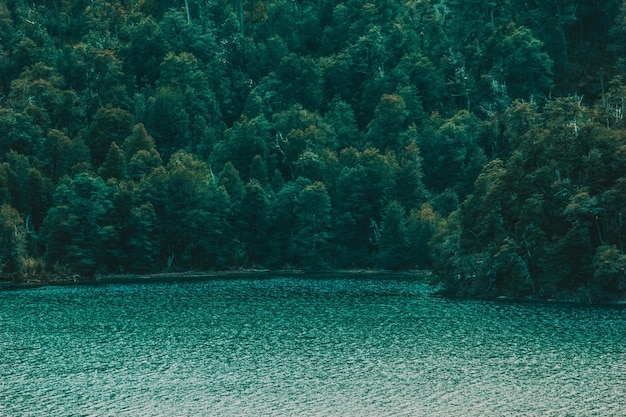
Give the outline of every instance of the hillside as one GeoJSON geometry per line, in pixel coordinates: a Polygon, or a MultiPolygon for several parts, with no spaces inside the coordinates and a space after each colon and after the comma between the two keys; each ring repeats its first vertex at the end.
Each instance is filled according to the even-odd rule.
{"type": "Polygon", "coordinates": [[[567,297],[578,294],[593,300],[622,298],[626,289],[623,212],[626,201],[626,136],[624,114],[626,95],[626,3],[615,0],[499,0],[319,1],[127,0],[55,0],[41,4],[9,0],[0,3],[0,268],[3,279],[22,280],[31,277],[259,268],[338,268],[431,269],[445,293],[464,296],[567,297]]]}

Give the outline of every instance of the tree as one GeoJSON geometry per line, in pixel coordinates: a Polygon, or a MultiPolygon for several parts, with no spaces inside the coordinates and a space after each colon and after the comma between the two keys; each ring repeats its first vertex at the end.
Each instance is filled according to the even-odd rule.
{"type": "Polygon", "coordinates": [[[156,150],[156,145],[154,139],[149,135],[145,127],[141,122],[133,126],[131,134],[127,137],[126,137],[122,143],[122,148],[129,161],[138,151],[147,151],[156,150]]]}
{"type": "Polygon", "coordinates": [[[279,92],[288,105],[292,105],[299,104],[308,109],[319,109],[322,99],[321,91],[322,77],[319,63],[310,57],[297,55],[292,53],[284,56],[278,68],[276,73],[281,83],[279,92]]]}
{"type": "Polygon", "coordinates": [[[112,142],[121,143],[132,133],[133,121],[133,115],[129,112],[123,109],[108,105],[97,110],[91,124],[85,141],[91,151],[91,157],[94,167],[99,168],[106,158],[112,142]]]}
{"type": "Polygon", "coordinates": [[[512,23],[503,28],[502,37],[498,36],[492,41],[497,42],[498,55],[494,59],[494,66],[490,72],[493,79],[505,84],[509,95],[513,98],[527,99],[541,97],[547,97],[553,86],[552,75],[553,61],[544,50],[542,42],[534,36],[530,29],[517,26],[512,23]]]}
{"type": "Polygon", "coordinates": [[[305,267],[317,267],[325,265],[327,261],[331,222],[330,216],[331,210],[331,202],[323,183],[316,182],[305,187],[300,193],[295,208],[295,255],[305,267]]]}
{"type": "Polygon", "coordinates": [[[11,101],[12,108],[30,119],[32,123],[44,132],[51,128],[62,129],[67,129],[73,132],[77,130],[77,122],[83,119],[78,104],[79,98],[74,91],[65,89],[65,81],[56,68],[46,65],[42,62],[38,62],[23,71],[18,77],[11,82],[9,97],[11,101]]]}
{"type": "MultiPolygon", "coordinates": [[[[168,258],[176,262],[179,268],[188,268],[195,269],[205,267],[214,264],[215,259],[208,255],[217,249],[211,247],[211,239],[216,233],[220,235],[227,212],[225,205],[227,201],[216,193],[226,193],[217,188],[215,179],[206,163],[183,151],[179,151],[173,154],[167,166],[167,173],[165,177],[166,196],[161,220],[164,225],[163,233],[168,258]]],[[[169,267],[175,264],[170,261],[169,267]]]]}
{"type": "Polygon", "coordinates": [[[274,132],[274,146],[273,153],[278,162],[278,167],[286,179],[294,179],[296,176],[294,171],[295,165],[305,151],[317,152],[327,148],[332,149],[336,148],[331,128],[318,113],[309,111],[298,103],[285,111],[275,114],[272,121],[274,132]]]}
{"type": "Polygon", "coordinates": [[[120,54],[123,59],[123,69],[125,74],[133,75],[134,80],[133,84],[138,89],[148,86],[153,86],[156,81],[159,77],[160,64],[165,56],[165,38],[157,21],[153,17],[136,14],[129,18],[129,23],[121,37],[125,42],[125,46],[120,50],[120,54]]]}
{"type": "Polygon", "coordinates": [[[25,236],[24,221],[17,210],[7,204],[0,205],[0,272],[3,274],[19,276],[22,266],[22,262],[26,255],[25,250],[25,236]]]}
{"type": "Polygon", "coordinates": [[[182,149],[205,156],[211,151],[216,140],[220,139],[225,127],[222,119],[221,110],[215,94],[208,83],[203,64],[192,54],[185,51],[179,54],[167,53],[161,65],[160,77],[157,83],[158,88],[153,96],[148,99],[146,127],[156,141],[162,154],[167,159],[171,153],[182,149]]]}
{"type": "Polygon", "coordinates": [[[432,61],[422,53],[414,53],[404,55],[396,67],[392,70],[392,75],[400,85],[407,86],[413,86],[426,112],[430,112],[437,111],[442,108],[446,96],[445,91],[445,79],[441,69],[436,67],[432,61]]]}
{"type": "Polygon", "coordinates": [[[244,183],[241,179],[239,173],[230,160],[225,165],[218,177],[219,178],[218,182],[220,186],[225,188],[231,202],[234,206],[238,206],[245,196],[245,188],[244,183]]]}
{"type": "Polygon", "coordinates": [[[106,220],[109,216],[109,212],[112,208],[111,189],[102,179],[82,173],[77,175],[71,180],[58,186],[54,193],[52,206],[44,221],[44,230],[43,234],[46,245],[46,257],[48,265],[65,265],[72,270],[86,276],[93,276],[98,270],[108,270],[115,265],[103,265],[103,249],[110,241],[115,239],[116,231],[106,220]]]}
{"type": "Polygon", "coordinates": [[[288,182],[277,192],[275,197],[272,201],[270,219],[270,225],[267,236],[271,236],[271,252],[270,263],[280,267],[293,266],[301,261],[298,257],[296,246],[296,207],[299,203],[300,195],[307,186],[311,185],[311,181],[306,178],[298,177],[296,180],[288,182]]]}
{"type": "Polygon", "coordinates": [[[400,141],[400,134],[406,127],[405,123],[407,118],[407,113],[406,104],[403,98],[396,94],[391,95],[383,94],[378,104],[374,113],[374,118],[368,127],[367,139],[380,150],[385,150],[390,149],[398,152],[403,147],[400,141]]]}
{"type": "Polygon", "coordinates": [[[223,167],[227,162],[231,162],[238,172],[244,181],[250,179],[250,166],[253,159],[257,154],[267,161],[268,147],[268,143],[271,139],[270,130],[270,125],[262,115],[251,120],[244,117],[238,121],[229,129],[225,133],[224,139],[216,144],[214,151],[211,156],[212,163],[217,167],[223,167]]]}
{"type": "Polygon", "coordinates": [[[54,186],[51,180],[45,176],[36,168],[31,167],[28,171],[28,175],[25,186],[28,191],[27,203],[28,211],[24,212],[24,215],[29,222],[29,226],[35,231],[38,231],[42,225],[45,217],[52,204],[52,195],[54,190],[54,186]]]}
{"type": "Polygon", "coordinates": [[[324,118],[330,126],[334,134],[337,145],[340,150],[351,146],[360,149],[361,147],[360,133],[356,124],[355,115],[352,106],[337,96],[333,100],[330,104],[328,111],[324,114],[324,118]]]}
{"type": "Polygon", "coordinates": [[[626,256],[614,246],[605,246],[599,246],[593,260],[593,265],[594,273],[589,286],[592,294],[593,300],[614,299],[618,299],[622,297],[626,288],[626,256]]]}
{"type": "Polygon", "coordinates": [[[437,231],[438,225],[442,222],[441,217],[433,208],[429,203],[424,203],[419,209],[415,208],[411,210],[406,221],[406,241],[407,263],[406,267],[424,269],[432,269],[432,256],[429,243],[437,231]]]}
{"type": "Polygon", "coordinates": [[[124,180],[126,177],[127,166],[126,168],[126,156],[123,150],[113,141],[111,144],[105,160],[98,170],[98,174],[105,180],[112,179],[124,180]]]}
{"type": "Polygon", "coordinates": [[[476,116],[467,111],[463,110],[448,119],[442,120],[434,119],[434,131],[421,137],[418,144],[424,159],[424,182],[429,189],[436,192],[441,192],[448,188],[453,188],[461,195],[465,195],[470,192],[474,181],[486,161],[484,154],[478,143],[479,121],[476,116]]]}
{"type": "Polygon", "coordinates": [[[74,91],[82,92],[80,100],[85,111],[86,119],[91,120],[99,108],[108,105],[124,108],[131,103],[126,90],[126,82],[123,71],[123,63],[115,49],[116,45],[107,45],[106,50],[102,44],[102,39],[111,39],[107,37],[96,40],[97,46],[90,43],[80,43],[72,47],[67,53],[69,55],[64,74],[68,84],[74,91]]]}
{"type": "Polygon", "coordinates": [[[401,205],[407,209],[417,208],[426,201],[429,195],[423,181],[424,176],[423,169],[423,159],[416,141],[410,139],[402,154],[398,168],[395,175],[395,190],[394,199],[401,203],[401,205]]]}
{"type": "Polygon", "coordinates": [[[5,155],[7,160],[8,188],[11,198],[11,205],[21,213],[29,213],[29,202],[30,198],[29,191],[27,184],[31,166],[30,162],[26,156],[13,151],[11,151],[5,155]]]}
{"type": "Polygon", "coordinates": [[[347,250],[341,255],[342,262],[373,262],[375,257],[369,256],[378,249],[379,228],[380,214],[395,193],[395,176],[398,166],[395,154],[391,152],[383,155],[376,149],[369,148],[361,152],[348,148],[340,154],[339,161],[343,166],[338,173],[334,187],[333,214],[334,226],[333,230],[339,244],[347,250]]]}
{"type": "MultiPolygon", "coordinates": [[[[0,64],[0,70],[5,74],[10,74],[9,69],[9,56],[8,51],[10,47],[15,41],[15,34],[16,32],[13,23],[13,19],[11,15],[11,12],[4,2],[0,6],[0,57],[2,57],[2,64],[0,64]]],[[[9,84],[4,84],[0,89],[6,89],[9,84]]],[[[11,78],[8,76],[6,82],[11,78]]]]}
{"type": "Polygon", "coordinates": [[[32,154],[38,151],[40,141],[43,136],[43,129],[37,125],[34,118],[25,113],[9,108],[0,107],[0,132],[2,132],[2,141],[0,141],[0,153],[4,156],[7,152],[14,151],[24,154],[32,154]]]}
{"type": "Polygon", "coordinates": [[[240,217],[238,220],[238,229],[241,236],[241,241],[245,247],[246,257],[247,264],[252,266],[259,265],[263,265],[266,260],[270,250],[271,246],[267,232],[269,224],[270,206],[270,199],[267,192],[257,180],[252,179],[245,186],[245,194],[241,206],[240,217]]]}
{"type": "Polygon", "coordinates": [[[267,166],[263,158],[259,155],[255,155],[252,159],[249,170],[250,174],[250,178],[258,181],[262,186],[266,187],[269,185],[268,172],[267,166]]]}
{"type": "Polygon", "coordinates": [[[70,138],[63,132],[51,128],[43,146],[43,151],[39,158],[44,164],[41,170],[55,182],[66,176],[72,176],[77,173],[91,170],[90,155],[89,149],[85,144],[81,135],[70,138]]]}
{"type": "Polygon", "coordinates": [[[144,272],[150,272],[154,271],[154,266],[158,261],[158,246],[156,236],[158,218],[154,209],[150,203],[146,203],[139,206],[132,207],[126,231],[125,232],[128,237],[126,249],[127,251],[127,267],[129,271],[144,272]]]}
{"type": "Polygon", "coordinates": [[[512,295],[516,296],[533,294],[536,293],[531,275],[527,264],[521,255],[521,251],[519,245],[513,239],[506,237],[493,259],[494,277],[494,284],[497,288],[498,294],[512,295]]]}
{"type": "Polygon", "coordinates": [[[405,215],[405,210],[399,202],[394,200],[389,203],[385,208],[382,214],[379,244],[380,250],[378,254],[380,265],[384,268],[395,270],[396,269],[402,269],[407,267],[407,255],[406,251],[407,247],[406,239],[407,235],[405,215]]]}
{"type": "Polygon", "coordinates": [[[191,146],[190,115],[185,106],[185,90],[179,86],[167,86],[158,88],[153,96],[148,99],[147,106],[147,114],[146,127],[149,133],[155,140],[157,146],[166,162],[172,154],[179,150],[192,151],[191,146]]]}

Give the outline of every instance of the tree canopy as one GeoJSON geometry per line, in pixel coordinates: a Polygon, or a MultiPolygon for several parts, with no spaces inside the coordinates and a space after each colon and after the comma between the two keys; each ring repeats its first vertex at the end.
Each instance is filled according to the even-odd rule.
{"type": "Polygon", "coordinates": [[[626,294],[625,226],[622,218],[626,200],[625,61],[626,1],[495,1],[426,0],[405,2],[354,0],[287,1],[283,0],[85,1],[56,0],[50,5],[9,0],[0,5],[0,273],[6,279],[23,280],[31,274],[50,275],[201,270],[249,267],[431,269],[442,290],[453,295],[488,296],[580,297],[592,300],[619,298],[626,294]]]}

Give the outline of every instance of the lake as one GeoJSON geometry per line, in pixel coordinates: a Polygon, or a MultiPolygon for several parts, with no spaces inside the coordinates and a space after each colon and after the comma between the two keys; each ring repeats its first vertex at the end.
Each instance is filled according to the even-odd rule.
{"type": "Polygon", "coordinates": [[[137,283],[27,289],[0,292],[0,416],[461,416],[626,416],[626,309],[577,305],[449,300],[431,295],[429,287],[416,278],[363,276],[351,277],[214,278],[187,282],[137,283]]]}

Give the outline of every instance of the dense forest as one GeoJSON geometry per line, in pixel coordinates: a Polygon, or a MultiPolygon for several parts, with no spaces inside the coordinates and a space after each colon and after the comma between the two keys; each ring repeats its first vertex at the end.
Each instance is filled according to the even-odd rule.
{"type": "Polygon", "coordinates": [[[430,269],[442,291],[457,296],[579,296],[598,301],[623,297],[626,291],[626,226],[621,215],[626,206],[626,1],[613,0],[316,0],[4,0],[0,7],[0,270],[5,281],[102,274],[253,268],[343,268],[430,269]]]}

